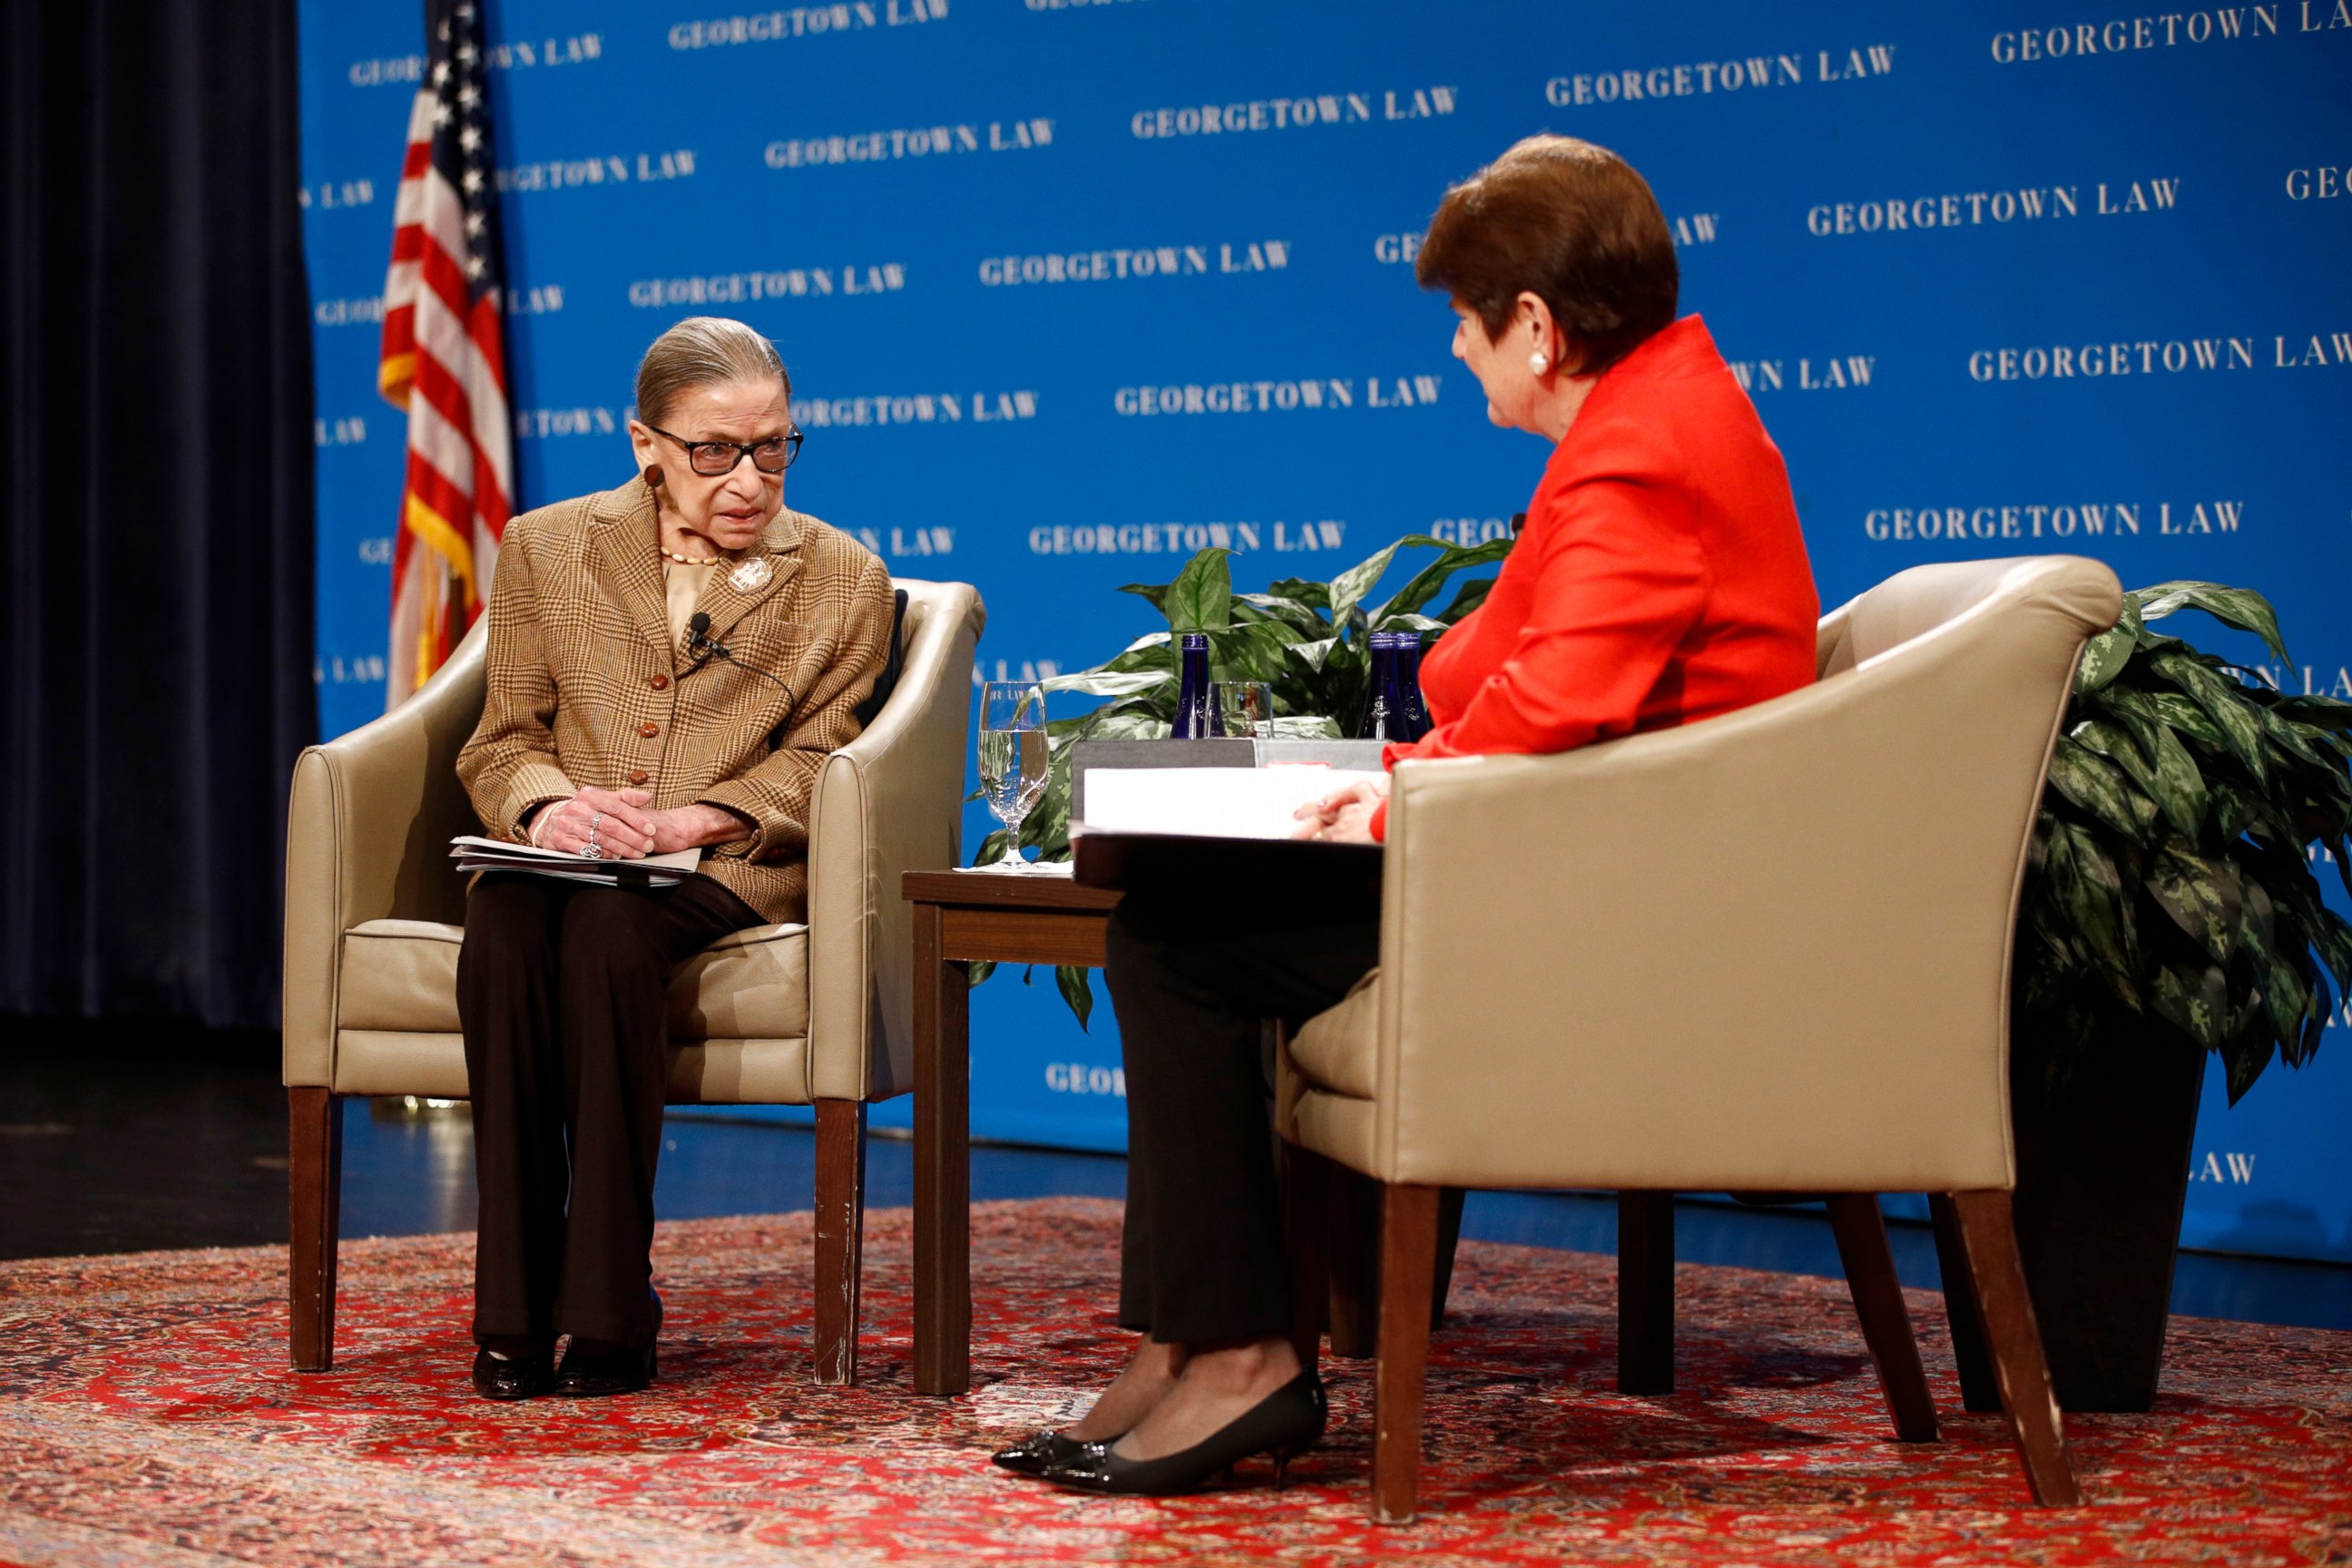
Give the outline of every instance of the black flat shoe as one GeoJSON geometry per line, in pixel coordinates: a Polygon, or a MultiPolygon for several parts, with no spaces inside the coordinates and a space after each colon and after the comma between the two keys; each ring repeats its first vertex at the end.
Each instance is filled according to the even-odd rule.
{"type": "Polygon", "coordinates": [[[602,1397],[641,1391],[654,1380],[657,1370],[656,1347],[583,1350],[576,1340],[566,1351],[560,1367],[554,1373],[552,1392],[561,1398],[602,1397]]]}
{"type": "Polygon", "coordinates": [[[1285,1483],[1289,1459],[1314,1444],[1324,1431],[1328,1412],[1325,1391],[1316,1369],[1310,1368],[1194,1447],[1156,1459],[1134,1460],[1119,1457],[1106,1445],[1086,1445],[1092,1452],[1039,1472],[1044,1479],[1069,1489],[1098,1493],[1163,1496],[1198,1491],[1244,1459],[1264,1453],[1273,1456],[1277,1489],[1285,1483]]]}
{"type": "Polygon", "coordinates": [[[471,1381],[477,1393],[486,1398],[500,1401],[514,1401],[548,1394],[556,1385],[552,1348],[509,1359],[493,1356],[488,1349],[478,1349],[471,1368],[471,1381]]]}
{"type": "Polygon", "coordinates": [[[639,1350],[572,1339],[555,1373],[553,1393],[560,1397],[601,1397],[641,1391],[656,1378],[657,1369],[656,1348],[665,1316],[661,1296],[649,1286],[647,1290],[653,1321],[653,1342],[639,1350]]]}
{"type": "Polygon", "coordinates": [[[1051,1429],[1041,1431],[1020,1443],[999,1451],[991,1457],[992,1464],[1024,1475],[1037,1475],[1053,1467],[1075,1462],[1089,1456],[1090,1451],[1108,1449],[1108,1442],[1076,1440],[1051,1429]]]}

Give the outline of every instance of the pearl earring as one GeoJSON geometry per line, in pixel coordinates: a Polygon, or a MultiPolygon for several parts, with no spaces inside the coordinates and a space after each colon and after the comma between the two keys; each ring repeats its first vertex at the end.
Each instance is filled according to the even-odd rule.
{"type": "Polygon", "coordinates": [[[1528,364],[1531,372],[1538,376],[1544,374],[1549,369],[1551,362],[1547,354],[1539,350],[1529,355],[1528,364]]]}

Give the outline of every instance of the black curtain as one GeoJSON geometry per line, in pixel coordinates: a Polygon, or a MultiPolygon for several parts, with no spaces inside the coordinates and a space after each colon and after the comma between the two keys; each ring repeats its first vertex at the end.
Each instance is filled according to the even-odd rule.
{"type": "Polygon", "coordinates": [[[0,603],[8,660],[0,679],[0,1011],[71,1017],[182,1018],[220,1026],[277,1019],[284,805],[292,759],[314,733],[310,367],[300,226],[295,0],[90,0],[84,4],[10,3],[0,24],[0,149],[7,223],[0,245],[1,485],[5,485],[6,553],[0,603]]]}

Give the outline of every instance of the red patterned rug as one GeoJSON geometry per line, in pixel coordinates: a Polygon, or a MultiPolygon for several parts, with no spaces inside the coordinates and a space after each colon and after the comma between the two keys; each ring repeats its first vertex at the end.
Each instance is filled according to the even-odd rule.
{"type": "Polygon", "coordinates": [[[1357,1563],[1402,1555],[1460,1563],[2307,1563],[2352,1562],[2352,1335],[2178,1319],[2158,1411],[2069,1422],[2090,1503],[2063,1512],[2033,1510],[1999,1417],[1961,1415],[1936,1298],[1912,1299],[1948,1437],[1937,1446],[1895,1446],[1840,1282],[1685,1265],[1680,1275],[1680,1387],[1672,1398],[1614,1394],[1613,1262],[1605,1257],[1465,1243],[1450,1321],[1433,1344],[1423,1522],[1405,1531],[1370,1526],[1361,1511],[1370,1440],[1367,1367],[1331,1365],[1334,1430],[1280,1495],[1264,1488],[1163,1502],[1077,1498],[993,1471],[991,1449],[1060,1416],[1112,1373],[1123,1345],[1108,1322],[1119,1211],[1097,1200],[982,1205],[974,1216],[975,1392],[950,1402],[911,1393],[907,1214],[869,1216],[863,1380],[854,1390],[808,1385],[808,1215],[665,1225],[656,1255],[669,1314],[661,1382],[638,1398],[497,1406],[473,1398],[467,1383],[470,1237],[346,1242],[338,1363],[331,1374],[299,1377],[285,1369],[282,1252],[266,1247],[0,1266],[0,1563],[33,1565],[403,1564],[929,1564],[1129,1562],[1357,1563]]]}

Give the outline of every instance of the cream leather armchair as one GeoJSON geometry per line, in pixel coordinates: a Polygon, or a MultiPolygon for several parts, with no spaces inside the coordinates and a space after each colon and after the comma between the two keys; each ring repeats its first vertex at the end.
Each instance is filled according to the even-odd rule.
{"type": "Polygon", "coordinates": [[[1947,1282],[1979,1308],[2004,1405],[2037,1500],[2070,1504],[2078,1496],[2011,1231],[2007,1017],[2011,931],[2045,767],[2083,643],[2118,617],[2121,590],[2106,566],[2073,557],[1921,566],[1888,580],[1821,622],[1817,685],[1723,718],[1566,753],[1404,763],[1395,771],[1389,811],[1380,969],[1286,1047],[1276,1117],[1286,1139],[1382,1184],[1373,1515],[1410,1520],[1414,1505],[1438,1195],[1444,1186],[1947,1194],[1972,1277],[1947,1282]]]}
{"type": "MultiPolygon", "coordinates": [[[[855,1381],[866,1106],[912,1089],[910,914],[898,890],[902,871],[958,865],[971,671],[985,610],[971,585],[898,580],[908,597],[898,634],[904,668],[880,712],[856,741],[825,759],[813,794],[807,923],[763,926],[730,935],[681,968],[669,992],[673,1103],[813,1105],[817,1119],[815,1379],[825,1384],[855,1381]]],[[[478,625],[430,682],[394,713],[299,756],[292,785],[287,864],[283,1075],[289,1092],[292,1237],[289,1263],[292,1365],[322,1371],[331,1363],[342,1099],[361,1095],[467,1096],[455,986],[467,884],[446,858],[451,837],[481,831],[455,773],[456,753],[476,727],[484,700],[486,623],[478,625]]]]}

